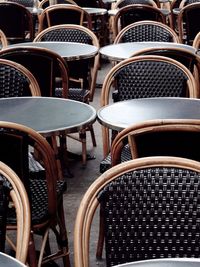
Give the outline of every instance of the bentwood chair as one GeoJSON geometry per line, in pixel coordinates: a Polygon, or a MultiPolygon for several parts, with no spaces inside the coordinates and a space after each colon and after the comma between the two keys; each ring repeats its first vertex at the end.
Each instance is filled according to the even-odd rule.
{"type": "Polygon", "coordinates": [[[178,48],[150,48],[144,49],[133,54],[132,56],[149,55],[158,55],[162,56],[169,57],[176,60],[181,63],[190,70],[194,77],[196,81],[198,89],[198,94],[200,94],[200,87],[199,89],[200,81],[200,76],[199,78],[200,72],[200,59],[198,55],[186,49],[176,47],[178,48]]]}
{"type": "Polygon", "coordinates": [[[178,15],[178,27],[179,35],[181,42],[191,45],[192,45],[193,42],[195,37],[200,30],[200,26],[199,25],[198,20],[200,13],[200,3],[195,3],[187,5],[181,9],[179,14],[178,15]]]}
{"type": "MultiPolygon", "coordinates": [[[[97,73],[99,65],[99,54],[97,54],[94,59],[86,59],[74,61],[68,61],[69,73],[70,78],[69,83],[69,91],[68,98],[75,100],[82,102],[89,103],[89,101],[93,101],[94,93],[95,93],[97,73]]],[[[50,27],[44,30],[38,34],[34,41],[51,41],[72,42],[76,42],[94,45],[99,48],[100,47],[99,42],[97,38],[93,32],[85,27],[79,25],[67,24],[62,25],[58,25],[50,27]]],[[[86,162],[86,149],[85,136],[81,132],[78,139],[78,140],[82,142],[83,147],[82,151],[83,163],[85,166],[86,162]]],[[[96,142],[93,128],[92,125],[89,129],[91,134],[93,145],[96,146],[96,142]]]]}
{"type": "MultiPolygon", "coordinates": [[[[64,266],[69,266],[69,257],[66,228],[65,224],[63,206],[63,194],[66,188],[66,182],[59,175],[56,163],[56,158],[54,152],[49,144],[44,137],[32,129],[18,124],[7,122],[0,122],[0,126],[1,130],[0,135],[0,140],[1,148],[0,159],[10,166],[18,175],[22,181],[26,189],[30,203],[31,211],[31,229],[30,240],[28,248],[28,258],[30,266],[40,266],[45,263],[62,257],[64,266]],[[29,169],[29,154],[31,153],[44,169],[42,178],[39,173],[33,177],[32,176],[29,169]],[[37,248],[39,245],[39,257],[37,256],[35,240],[36,235],[38,236],[37,243],[37,248]],[[54,246],[50,245],[55,242],[54,246]]],[[[15,230],[16,226],[16,221],[12,213],[10,213],[7,222],[7,229],[15,230]]]]}
{"type": "Polygon", "coordinates": [[[4,1],[3,1],[1,2],[0,3],[0,29],[3,31],[6,36],[9,43],[23,42],[28,41],[32,41],[34,36],[33,22],[33,18],[32,15],[28,9],[22,5],[16,3],[4,1]]]}
{"type": "Polygon", "coordinates": [[[149,20],[158,21],[163,23],[166,24],[166,18],[158,8],[147,5],[137,4],[132,4],[134,5],[129,5],[119,9],[114,17],[113,24],[113,29],[114,39],[120,31],[121,30],[130,24],[139,21],[145,20],[149,20]]]}
{"type": "MultiPolygon", "coordinates": [[[[103,84],[101,98],[101,106],[108,105],[112,96],[114,101],[122,101],[136,98],[159,97],[192,97],[196,98],[198,95],[197,85],[193,75],[186,67],[177,61],[166,57],[148,55],[144,56],[133,57],[123,61],[113,67],[106,77],[103,84]]],[[[104,159],[100,164],[100,172],[103,173],[111,161],[110,156],[110,145],[114,137],[111,137],[108,128],[102,126],[103,144],[104,159]]]]}
{"type": "Polygon", "coordinates": [[[39,96],[41,95],[40,90],[40,88],[37,82],[37,81],[30,71],[23,66],[12,61],[3,59],[0,59],[0,97],[9,97],[28,96],[32,95],[35,96],[39,96]]]}
{"type": "Polygon", "coordinates": [[[159,7],[159,3],[160,5],[159,1],[158,3],[153,0],[120,0],[116,2],[114,6],[114,9],[118,9],[119,7],[119,9],[125,6],[133,4],[142,4],[151,6],[155,7],[159,7]]]}
{"type": "Polygon", "coordinates": [[[74,239],[74,255],[75,267],[89,267],[89,250],[91,225],[96,211],[99,206],[102,211],[104,222],[105,248],[106,266],[108,267],[128,262],[150,259],[184,257],[199,257],[199,217],[198,211],[200,180],[200,163],[188,159],[173,157],[150,157],[137,159],[120,164],[112,168],[95,180],[86,192],[81,202],[78,210],[75,224],[74,239]]]}
{"type": "Polygon", "coordinates": [[[5,252],[6,237],[7,231],[6,232],[7,217],[9,213],[9,207],[14,207],[16,214],[17,230],[15,246],[15,258],[21,262],[26,264],[30,233],[31,217],[29,201],[25,188],[23,184],[20,179],[12,169],[2,162],[0,162],[0,222],[0,251],[5,252]]]}
{"type": "Polygon", "coordinates": [[[63,4],[55,4],[57,5],[52,5],[44,9],[42,13],[40,14],[39,19],[39,27],[38,32],[40,32],[46,28],[56,25],[65,24],[75,24],[85,26],[90,29],[92,29],[92,21],[90,15],[83,9],[79,6],[75,5],[63,4]]]}
{"type": "MultiPolygon", "coordinates": [[[[49,5],[50,7],[50,1],[48,0],[43,0],[39,2],[38,7],[44,9],[48,7],[49,5]]],[[[77,5],[76,2],[75,2],[72,0],[57,0],[57,4],[68,4],[77,5]]]]}
{"type": "Polygon", "coordinates": [[[63,58],[56,53],[55,53],[50,50],[44,48],[23,46],[9,47],[0,51],[0,58],[2,58],[14,61],[24,66],[33,74],[37,81],[40,87],[40,91],[42,96],[53,97],[60,96],[58,97],[68,98],[68,81],[69,77],[67,64],[63,58]],[[56,86],[57,78],[60,78],[60,83],[59,87],[56,86]]]}
{"type": "Polygon", "coordinates": [[[153,41],[158,42],[175,42],[179,43],[179,38],[177,34],[168,26],[162,23],[154,21],[140,21],[131,24],[122,29],[115,38],[114,43],[133,42],[153,41]]]}

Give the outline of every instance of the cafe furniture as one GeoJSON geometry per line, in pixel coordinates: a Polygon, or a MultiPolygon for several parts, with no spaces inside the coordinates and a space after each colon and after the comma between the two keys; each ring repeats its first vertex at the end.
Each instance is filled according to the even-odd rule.
{"type": "Polygon", "coordinates": [[[91,58],[95,56],[98,52],[98,48],[92,45],[78,43],[70,42],[28,42],[26,43],[19,43],[14,45],[15,47],[18,46],[22,46],[39,47],[46,48],[55,52],[68,61],[81,60],[79,59],[91,58]]]}
{"type": "Polygon", "coordinates": [[[102,56],[115,61],[121,61],[121,60],[130,58],[133,54],[147,48],[158,48],[162,49],[167,48],[183,48],[193,53],[196,53],[196,49],[193,47],[189,45],[182,44],[169,42],[129,42],[125,43],[121,43],[108,45],[101,48],[100,48],[99,52],[102,56]]]}
{"type": "Polygon", "coordinates": [[[40,89],[37,81],[30,71],[22,65],[12,61],[3,59],[0,59],[0,79],[1,83],[0,98],[14,97],[17,96],[31,96],[29,95],[39,96],[40,94],[40,89]]]}
{"type": "MultiPolygon", "coordinates": [[[[11,111],[10,115],[15,123],[9,122],[9,118],[5,117],[5,121],[3,121],[3,116],[0,123],[1,133],[0,137],[1,149],[0,157],[2,161],[9,165],[17,174],[23,182],[29,199],[31,211],[31,230],[29,233],[28,258],[30,266],[42,266],[40,265],[59,258],[63,258],[63,263],[65,266],[69,266],[69,254],[67,240],[67,235],[64,217],[63,204],[63,194],[66,188],[66,182],[58,171],[55,154],[52,148],[45,138],[33,129],[21,124],[17,124],[16,114],[21,109],[22,113],[21,117],[25,119],[25,117],[30,119],[29,124],[34,121],[33,115],[25,113],[33,98],[26,98],[27,102],[18,109],[16,105],[13,101],[20,100],[20,98],[9,98],[5,99],[0,99],[1,102],[0,107],[4,106],[6,99],[9,107],[9,103],[14,106],[9,110],[11,111]],[[33,179],[29,172],[29,153],[32,153],[44,168],[44,172],[42,177],[39,175],[33,179]],[[52,238],[55,237],[56,243],[56,250],[51,250],[51,243],[49,235],[52,231],[52,238]],[[39,248],[39,255],[37,255],[35,241],[36,234],[39,237],[37,245],[39,248]]],[[[7,229],[15,230],[16,226],[16,220],[12,213],[7,217],[7,229]]],[[[36,120],[40,120],[38,116],[36,120]]]]}
{"type": "Polygon", "coordinates": [[[143,20],[149,20],[158,21],[163,23],[166,24],[166,19],[162,12],[158,8],[146,5],[138,4],[134,4],[132,5],[125,6],[121,8],[120,8],[113,18],[113,37],[115,38],[121,29],[132,23],[143,20]]]}
{"type": "Polygon", "coordinates": [[[140,21],[131,24],[127,26],[120,31],[116,37],[114,41],[114,44],[120,43],[131,42],[172,42],[179,43],[179,38],[177,34],[168,26],[162,23],[154,21],[140,21]]]}
{"type": "Polygon", "coordinates": [[[54,1],[50,0],[43,0],[39,2],[38,7],[44,9],[51,5],[56,4],[70,4],[77,5],[77,3],[75,1],[71,0],[52,0],[54,1]]]}
{"type": "Polygon", "coordinates": [[[34,36],[33,19],[32,15],[29,10],[25,7],[17,3],[2,1],[0,3],[0,28],[4,33],[6,36],[9,43],[23,42],[28,41],[32,41],[34,36]]]}
{"type": "Polygon", "coordinates": [[[199,198],[199,183],[200,163],[192,160],[175,157],[148,157],[132,160],[115,166],[95,180],[85,193],[79,206],[76,218],[74,236],[74,267],[89,267],[89,262],[90,232],[93,219],[100,208],[104,223],[105,255],[107,266],[113,266],[124,263],[143,260],[151,258],[192,257],[199,257],[199,223],[197,210],[199,198]]]}
{"type": "Polygon", "coordinates": [[[8,41],[3,31],[1,29],[0,32],[0,39],[1,49],[4,48],[6,48],[8,44],[8,41]]]}
{"type": "Polygon", "coordinates": [[[197,2],[192,4],[187,5],[181,9],[177,19],[178,19],[178,30],[181,41],[182,42],[186,44],[192,45],[194,39],[197,34],[200,30],[199,23],[198,25],[198,20],[200,12],[200,3],[197,2]]]}
{"type": "Polygon", "coordinates": [[[1,266],[25,266],[21,263],[26,263],[29,242],[30,232],[30,223],[31,217],[29,200],[24,186],[22,182],[15,172],[7,165],[1,161],[0,164],[0,172],[1,176],[0,181],[0,203],[1,207],[0,212],[0,241],[1,239],[0,248],[0,258],[1,266]],[[5,244],[9,237],[7,226],[7,217],[12,206],[12,212],[16,213],[16,223],[17,221],[16,230],[16,235],[14,243],[15,249],[15,258],[9,256],[1,252],[5,250],[6,245],[5,244]]]}
{"type": "Polygon", "coordinates": [[[81,7],[77,5],[56,4],[48,7],[44,9],[39,18],[39,27],[38,32],[40,32],[46,28],[52,26],[60,24],[71,24],[86,25],[87,28],[92,29],[92,20],[90,15],[81,7]]]}
{"type": "MultiPolygon", "coordinates": [[[[120,63],[113,67],[106,77],[103,84],[101,98],[101,107],[104,107],[110,103],[112,97],[114,102],[118,101],[122,102],[126,100],[139,98],[158,97],[187,97],[196,98],[198,94],[196,82],[190,71],[182,64],[170,58],[164,57],[147,55],[149,56],[140,56],[131,58],[120,62],[120,63]]],[[[104,127],[102,128],[104,148],[104,157],[108,155],[109,149],[109,133],[108,128],[104,127]]],[[[111,112],[109,116],[115,116],[119,122],[119,117],[116,112],[111,112]]],[[[125,114],[125,110],[123,109],[119,111],[125,114]]],[[[125,122],[128,119],[124,118],[125,122]]]]}

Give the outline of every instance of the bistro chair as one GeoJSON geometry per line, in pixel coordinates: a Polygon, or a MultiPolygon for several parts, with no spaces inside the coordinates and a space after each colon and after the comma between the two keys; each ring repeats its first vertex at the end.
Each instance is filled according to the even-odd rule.
{"type": "Polygon", "coordinates": [[[91,227],[95,213],[100,205],[104,222],[105,249],[106,265],[108,267],[129,262],[151,259],[183,257],[199,257],[199,220],[198,213],[200,173],[200,163],[192,160],[175,157],[147,157],[133,160],[123,163],[112,168],[95,180],[84,195],[78,210],[75,224],[74,239],[74,255],[75,267],[89,267],[89,255],[90,235],[91,227]]]}
{"type": "MultiPolygon", "coordinates": [[[[40,266],[43,264],[62,257],[64,266],[69,266],[69,254],[68,249],[66,228],[65,224],[63,206],[63,194],[66,188],[66,182],[59,175],[56,163],[56,158],[54,152],[47,140],[34,130],[22,125],[8,122],[0,122],[0,126],[1,130],[0,135],[1,150],[0,159],[10,166],[18,175],[22,181],[27,191],[31,209],[31,227],[30,240],[28,248],[28,257],[30,266],[40,266]],[[37,176],[32,177],[29,167],[29,153],[42,165],[44,171],[41,177],[39,172],[37,176]],[[37,257],[36,250],[36,245],[34,239],[35,235],[41,236],[41,242],[36,242],[40,252],[39,257],[37,257]],[[56,245],[51,251],[51,240],[55,234],[56,245]],[[54,235],[49,236],[51,231],[54,235]]],[[[7,228],[13,230],[16,228],[16,221],[14,216],[11,212],[7,221],[7,228]]]]}
{"type": "Polygon", "coordinates": [[[0,97],[11,97],[24,96],[28,96],[32,95],[35,96],[39,96],[41,95],[39,86],[35,78],[30,71],[23,66],[12,61],[3,59],[0,59],[0,97]]]}
{"type": "Polygon", "coordinates": [[[200,46],[200,32],[198,32],[194,39],[192,46],[196,49],[199,50],[200,46]]]}
{"type": "Polygon", "coordinates": [[[113,22],[113,29],[114,39],[120,31],[121,30],[130,24],[134,23],[135,22],[145,20],[149,20],[158,21],[163,23],[166,24],[166,18],[158,8],[147,5],[137,4],[132,4],[134,5],[129,5],[119,9],[114,17],[113,22]]]}
{"type": "Polygon", "coordinates": [[[75,5],[63,4],[55,4],[57,5],[52,5],[44,9],[42,13],[40,14],[39,19],[39,27],[38,32],[40,32],[46,28],[49,27],[56,25],[65,24],[74,24],[86,26],[87,28],[92,29],[92,21],[90,15],[83,9],[79,6],[75,5]]]}
{"type": "Polygon", "coordinates": [[[177,34],[168,26],[162,23],[154,21],[140,21],[131,24],[122,29],[115,38],[114,43],[133,42],[153,41],[158,42],[175,42],[179,43],[179,38],[177,34]]]}
{"type": "Polygon", "coordinates": [[[113,8],[115,9],[119,9],[125,6],[133,4],[142,4],[152,6],[158,8],[156,7],[160,7],[159,4],[160,4],[159,1],[157,2],[153,0],[120,0],[116,2],[113,8]]]}
{"type": "Polygon", "coordinates": [[[24,66],[33,74],[37,81],[40,87],[41,94],[42,96],[55,97],[57,96],[67,98],[68,96],[68,69],[67,65],[65,61],[62,57],[48,49],[36,47],[22,46],[17,46],[15,47],[9,47],[0,51],[0,58],[2,58],[14,61],[24,66]],[[56,87],[58,77],[60,82],[59,87],[56,87]]]}
{"type": "MultiPolygon", "coordinates": [[[[177,61],[167,57],[146,55],[147,56],[138,56],[130,58],[121,62],[112,68],[105,78],[102,89],[101,100],[101,106],[108,105],[112,96],[114,102],[137,98],[158,97],[191,97],[196,98],[198,95],[197,85],[193,75],[186,67],[177,61]]],[[[110,153],[110,144],[117,133],[110,133],[108,128],[102,126],[103,144],[104,159],[100,164],[100,171],[101,173],[105,171],[111,162],[110,153]]]]}
{"type": "MultiPolygon", "coordinates": [[[[87,59],[71,61],[68,61],[69,73],[70,77],[69,84],[69,93],[68,97],[71,99],[86,103],[93,101],[94,93],[95,93],[97,73],[99,65],[99,54],[97,54],[94,59],[87,59]]],[[[67,24],[63,25],[58,25],[50,27],[44,30],[36,37],[34,41],[51,41],[72,42],[76,42],[94,45],[99,48],[99,42],[97,38],[93,32],[85,27],[78,25],[67,24]]],[[[85,133],[80,133],[79,136],[78,141],[81,141],[82,145],[82,151],[83,165],[87,164],[86,163],[86,148],[85,133]]],[[[92,124],[89,128],[91,134],[93,145],[96,146],[96,142],[94,132],[92,124]]],[[[65,143],[65,139],[61,142],[65,143]]]]}
{"type": "Polygon", "coordinates": [[[34,36],[33,22],[33,18],[32,15],[28,9],[22,5],[16,3],[4,1],[3,1],[1,2],[0,3],[0,28],[4,33],[6,36],[9,43],[16,43],[28,41],[32,41],[34,36]]]}
{"type": "Polygon", "coordinates": [[[200,80],[199,76],[200,72],[200,59],[198,55],[187,49],[180,47],[182,48],[176,47],[178,48],[158,48],[154,47],[156,48],[150,48],[144,49],[133,54],[132,56],[149,55],[158,55],[162,56],[169,57],[176,60],[181,63],[190,70],[194,77],[196,81],[198,89],[198,95],[200,92],[200,87],[199,89],[200,80]]]}
{"type": "MultiPolygon", "coordinates": [[[[48,7],[49,5],[50,7],[50,1],[48,0],[43,0],[39,2],[38,7],[44,9],[48,7]]],[[[76,2],[75,2],[72,0],[57,0],[57,4],[68,4],[77,5],[76,2]]]]}
{"type": "Polygon", "coordinates": [[[5,253],[6,235],[8,231],[6,231],[7,219],[9,212],[10,207],[14,208],[16,214],[17,230],[15,246],[15,258],[21,262],[26,264],[30,233],[31,217],[29,201],[25,188],[19,177],[17,176],[15,172],[2,162],[0,162],[0,222],[0,251],[5,253]]]}
{"type": "Polygon", "coordinates": [[[179,35],[181,42],[187,44],[192,45],[193,42],[195,37],[200,30],[200,26],[199,25],[198,20],[200,13],[200,3],[195,3],[187,5],[181,9],[179,14],[178,15],[178,29],[179,35]]]}

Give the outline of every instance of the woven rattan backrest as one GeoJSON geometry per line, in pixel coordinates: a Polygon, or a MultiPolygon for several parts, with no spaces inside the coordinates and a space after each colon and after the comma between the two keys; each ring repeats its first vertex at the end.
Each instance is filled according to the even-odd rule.
{"type": "Polygon", "coordinates": [[[11,2],[17,3],[22,5],[26,7],[31,7],[31,9],[34,5],[34,1],[32,0],[8,0],[11,2]]]}
{"type": "Polygon", "coordinates": [[[23,66],[12,61],[1,59],[0,60],[0,97],[13,97],[33,95],[34,96],[40,96],[40,89],[38,84],[35,78],[28,69],[27,69],[23,66]]]}
{"type": "MultiPolygon", "coordinates": [[[[12,202],[12,206],[14,206],[16,211],[17,221],[16,247],[16,251],[15,256],[20,262],[26,263],[30,233],[30,209],[28,197],[25,189],[20,179],[15,172],[2,162],[0,162],[0,203],[1,201],[0,208],[0,220],[1,230],[0,228],[1,238],[0,236],[1,241],[5,242],[6,220],[3,225],[4,229],[2,229],[2,219],[6,219],[6,210],[8,204],[12,202]],[[2,240],[2,230],[4,231],[4,240],[2,240]],[[10,194],[10,199],[8,199],[8,194],[10,194]]],[[[2,242],[1,245],[1,251],[4,251],[2,247],[2,242]]]]}
{"type": "Polygon", "coordinates": [[[66,98],[68,94],[68,68],[66,63],[64,59],[57,54],[49,50],[43,48],[29,47],[15,47],[6,49],[0,51],[0,57],[5,59],[12,60],[23,65],[34,75],[37,80],[40,87],[41,95],[44,96],[56,96],[56,90],[55,92],[56,84],[56,77],[61,77],[62,96],[66,98]]]}
{"type": "Polygon", "coordinates": [[[0,28],[5,34],[9,42],[13,42],[14,43],[18,42],[22,42],[28,39],[29,40],[33,40],[33,19],[32,15],[28,9],[22,5],[18,4],[18,3],[2,1],[1,3],[0,1],[0,28]]]}
{"type": "Polygon", "coordinates": [[[200,173],[200,163],[182,158],[162,157],[149,157],[134,160],[121,164],[112,168],[99,177],[90,187],[85,194],[81,202],[76,219],[74,243],[75,244],[74,251],[75,267],[89,267],[89,262],[88,257],[90,225],[97,207],[100,202],[102,214],[104,218],[105,245],[107,266],[113,266],[122,263],[139,260],[155,258],[182,257],[199,257],[199,216],[198,207],[199,203],[200,173]]]}
{"type": "Polygon", "coordinates": [[[157,2],[155,2],[152,0],[119,0],[121,1],[117,1],[114,7],[115,9],[117,8],[121,8],[128,5],[133,4],[143,4],[152,6],[157,7],[158,7],[156,3],[157,2]]]}
{"type": "Polygon", "coordinates": [[[175,32],[169,27],[168,26],[163,24],[163,23],[151,21],[139,21],[141,22],[136,22],[127,26],[120,31],[114,41],[114,43],[133,42],[153,41],[160,42],[179,42],[179,38],[175,32]]]}
{"type": "MultiPolygon", "coordinates": [[[[56,25],[48,28],[39,33],[37,37],[33,41],[50,41],[71,42],[75,42],[93,45],[98,48],[100,47],[99,42],[95,34],[90,30],[83,26],[79,25],[69,24],[63,25],[56,25]]],[[[99,65],[99,54],[97,54],[94,59],[84,59],[76,61],[68,61],[68,65],[70,73],[73,78],[77,79],[81,78],[83,81],[83,88],[89,88],[90,92],[90,101],[92,101],[96,85],[96,81],[97,73],[99,65]]]]}
{"type": "MultiPolygon", "coordinates": [[[[46,219],[51,215],[54,216],[56,211],[56,179],[59,179],[57,167],[54,153],[51,147],[44,137],[32,129],[29,128],[22,125],[6,122],[0,122],[0,126],[1,132],[0,139],[5,141],[4,148],[6,148],[6,143],[10,140],[5,138],[10,134],[13,144],[16,148],[13,154],[6,158],[9,162],[17,161],[20,166],[17,166],[18,168],[22,168],[21,172],[24,176],[24,180],[23,182],[26,188],[31,206],[37,206],[37,202],[40,203],[40,206],[44,206],[43,210],[48,213],[46,219]],[[40,196],[32,195],[33,187],[39,186],[36,179],[32,179],[31,175],[27,175],[27,171],[29,171],[29,163],[28,158],[24,159],[24,155],[21,155],[24,151],[23,147],[28,145],[30,152],[34,152],[37,156],[45,170],[45,174],[43,178],[46,185],[46,190],[43,191],[46,196],[46,203],[40,202],[40,196]],[[14,140],[17,140],[16,145],[15,144],[14,140]],[[26,159],[26,167],[24,163],[26,159]],[[23,170],[25,166],[26,170],[23,170]]],[[[5,155],[6,151],[1,150],[1,158],[5,159],[5,155]]],[[[36,224],[36,218],[32,218],[32,224],[36,224]]],[[[13,167],[14,169],[16,166],[15,162],[14,162],[13,167]]]]}
{"type": "Polygon", "coordinates": [[[187,5],[183,8],[182,8],[178,16],[178,25],[179,35],[182,42],[192,45],[194,39],[197,34],[200,30],[200,27],[198,21],[200,13],[200,3],[195,3],[187,5]]]}
{"type": "Polygon", "coordinates": [[[135,159],[136,158],[151,156],[174,156],[187,158],[195,160],[200,162],[200,155],[198,147],[200,146],[200,124],[198,120],[158,120],[150,122],[151,121],[131,126],[125,129],[119,133],[113,141],[111,150],[112,164],[113,166],[121,162],[122,154],[125,146],[126,148],[126,153],[129,153],[129,158],[135,159]]]}
{"type": "Polygon", "coordinates": [[[165,24],[165,18],[161,11],[157,8],[147,5],[136,4],[132,4],[119,9],[115,16],[114,17],[113,26],[114,36],[115,38],[121,29],[122,29],[128,25],[135,22],[145,20],[150,20],[157,21],[161,22],[165,24]]]}
{"type": "Polygon", "coordinates": [[[157,97],[170,96],[176,97],[180,96],[185,97],[187,96],[192,97],[197,97],[197,92],[196,83],[190,71],[186,68],[180,63],[172,59],[164,57],[156,56],[140,56],[136,57],[133,57],[122,62],[113,67],[106,77],[103,84],[101,98],[101,105],[103,106],[109,103],[109,97],[112,90],[112,86],[114,83],[115,88],[118,92],[117,96],[117,100],[124,100],[136,98],[157,97]],[[189,86],[189,94],[187,88],[187,83],[189,86]]]}
{"type": "Polygon", "coordinates": [[[52,26],[62,24],[72,24],[83,25],[83,23],[87,23],[86,24],[89,29],[92,29],[92,23],[90,15],[83,9],[80,7],[75,5],[63,4],[57,4],[48,7],[44,9],[39,18],[39,32],[40,32],[46,28],[52,26]]]}

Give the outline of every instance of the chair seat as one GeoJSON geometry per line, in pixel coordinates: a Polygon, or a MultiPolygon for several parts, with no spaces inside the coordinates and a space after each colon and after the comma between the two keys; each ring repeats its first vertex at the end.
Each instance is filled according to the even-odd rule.
{"type": "Polygon", "coordinates": [[[82,102],[86,102],[89,97],[89,92],[90,94],[89,90],[77,88],[70,88],[69,91],[69,99],[71,99],[82,102]]]}
{"type": "MultiPolygon", "coordinates": [[[[34,198],[32,198],[32,205],[31,203],[32,209],[32,222],[35,226],[35,224],[40,224],[44,222],[49,218],[47,202],[47,191],[46,182],[47,181],[42,178],[41,180],[39,175],[37,179],[30,179],[30,183],[31,195],[34,195],[34,198]]],[[[61,180],[57,181],[57,190],[58,200],[66,190],[66,182],[61,180]]],[[[16,219],[13,207],[12,209],[9,209],[8,216],[8,224],[16,224],[16,219]]]]}
{"type": "MultiPolygon", "coordinates": [[[[100,173],[104,173],[106,171],[110,168],[111,168],[111,153],[109,153],[100,163],[100,173]]],[[[124,162],[132,159],[130,148],[128,144],[122,149],[121,160],[121,162],[124,162]]]]}

